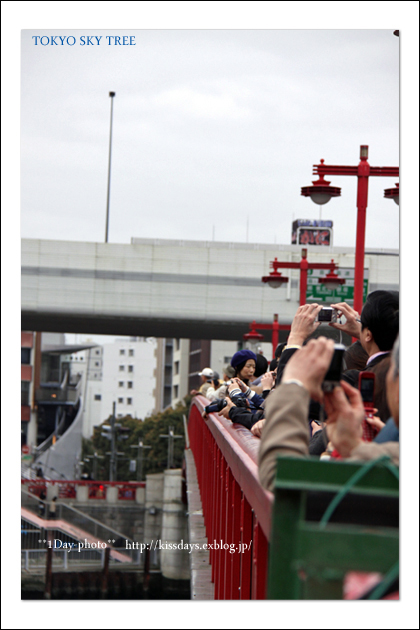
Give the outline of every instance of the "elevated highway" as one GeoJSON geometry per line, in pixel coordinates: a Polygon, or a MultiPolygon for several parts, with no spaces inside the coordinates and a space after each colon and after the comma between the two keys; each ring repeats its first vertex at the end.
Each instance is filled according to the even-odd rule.
{"type": "MultiPolygon", "coordinates": [[[[285,271],[290,280],[287,287],[274,290],[261,283],[261,277],[269,273],[269,262],[276,257],[283,261],[300,261],[301,246],[201,241],[180,241],[133,238],[131,244],[124,244],[22,239],[22,330],[166,337],[238,340],[246,331],[251,320],[270,323],[277,312],[280,324],[290,324],[298,304],[299,271],[285,271]]],[[[397,250],[377,250],[366,253],[365,262],[369,283],[369,291],[380,288],[399,289],[399,258],[397,250]]],[[[329,262],[333,257],[341,268],[354,268],[354,254],[351,248],[320,248],[308,246],[309,262],[329,262]]]]}

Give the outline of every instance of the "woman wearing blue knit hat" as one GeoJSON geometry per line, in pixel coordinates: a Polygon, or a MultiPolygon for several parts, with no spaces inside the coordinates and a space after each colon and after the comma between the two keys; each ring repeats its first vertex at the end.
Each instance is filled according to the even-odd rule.
{"type": "Polygon", "coordinates": [[[231,359],[231,365],[235,370],[235,377],[240,378],[247,386],[253,380],[253,376],[255,372],[257,357],[252,351],[246,349],[236,352],[231,359]]]}

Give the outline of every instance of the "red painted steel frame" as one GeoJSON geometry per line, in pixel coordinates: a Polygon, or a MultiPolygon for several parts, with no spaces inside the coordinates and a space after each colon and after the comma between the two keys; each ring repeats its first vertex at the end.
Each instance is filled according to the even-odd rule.
{"type": "MultiPolygon", "coordinates": [[[[281,262],[276,259],[270,262],[270,266],[277,271],[277,269],[300,269],[300,281],[299,302],[300,306],[305,305],[306,301],[307,285],[308,269],[327,270],[336,271],[339,267],[332,259],[330,263],[309,263],[307,259],[307,249],[302,249],[302,257],[300,262],[281,262]]],[[[266,282],[267,275],[261,281],[266,282]]],[[[262,326],[258,324],[258,327],[262,328],[262,326]]]]}
{"type": "Polygon", "coordinates": [[[360,314],[363,306],[363,285],[364,263],[365,239],[366,211],[368,203],[368,184],[369,176],[386,177],[399,177],[399,167],[371,167],[367,160],[367,145],[361,145],[366,151],[366,155],[361,156],[358,166],[351,166],[329,165],[322,163],[318,165],[313,165],[313,175],[334,175],[357,176],[358,180],[357,195],[357,218],[354,279],[354,299],[353,306],[360,314]]]}
{"type": "Polygon", "coordinates": [[[210,546],[210,562],[212,566],[212,580],[215,586],[215,599],[265,599],[268,543],[273,495],[263,489],[259,482],[257,461],[259,442],[244,426],[234,424],[220,416],[212,413],[206,422],[201,414],[208,401],[200,396],[196,396],[191,405],[188,428],[191,448],[195,460],[208,542],[210,546]]]}

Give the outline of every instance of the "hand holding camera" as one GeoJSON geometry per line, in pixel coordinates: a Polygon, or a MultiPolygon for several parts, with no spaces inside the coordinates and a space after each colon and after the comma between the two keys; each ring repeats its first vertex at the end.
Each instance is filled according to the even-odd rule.
{"type": "Polygon", "coordinates": [[[228,398],[224,399],[225,404],[222,409],[219,410],[218,414],[228,419],[229,419],[229,412],[231,408],[235,406],[233,402],[228,398]]]}
{"type": "Polygon", "coordinates": [[[362,433],[362,424],[365,414],[362,397],[359,391],[342,380],[339,388],[335,388],[333,392],[325,394],[325,408],[328,415],[327,423],[329,438],[334,446],[343,457],[349,457],[352,450],[361,443],[362,433]]]}
{"type": "Polygon", "coordinates": [[[240,378],[236,377],[227,382],[228,386],[228,390],[231,391],[234,389],[239,387],[240,390],[245,393],[246,392],[248,388],[245,384],[240,378]]]}
{"type": "Polygon", "coordinates": [[[299,307],[293,320],[290,333],[287,341],[288,345],[302,345],[306,338],[315,331],[320,324],[317,320],[316,322],[318,313],[322,310],[322,306],[317,304],[307,304],[299,307]]]}
{"type": "Polygon", "coordinates": [[[360,339],[361,327],[360,317],[359,313],[352,308],[345,302],[330,305],[337,311],[338,317],[345,316],[346,320],[344,324],[339,323],[335,321],[330,321],[332,322],[328,324],[332,327],[345,332],[355,338],[360,339]]]}
{"type": "Polygon", "coordinates": [[[302,383],[309,393],[312,399],[322,403],[324,397],[323,388],[324,378],[329,370],[335,351],[335,345],[333,340],[321,337],[316,340],[310,340],[307,345],[295,352],[286,365],[282,377],[282,382],[289,380],[296,380],[302,383]]]}
{"type": "Polygon", "coordinates": [[[275,383],[275,373],[271,371],[264,374],[261,379],[261,384],[263,391],[266,390],[271,390],[275,383]]]}

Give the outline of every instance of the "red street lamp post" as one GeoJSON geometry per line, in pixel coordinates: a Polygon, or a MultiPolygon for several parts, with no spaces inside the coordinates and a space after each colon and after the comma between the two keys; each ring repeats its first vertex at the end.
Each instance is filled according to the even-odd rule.
{"type": "MultiPolygon", "coordinates": [[[[354,285],[354,309],[360,313],[363,305],[363,282],[365,239],[366,211],[368,199],[368,182],[370,176],[399,177],[399,167],[371,167],[368,162],[368,145],[360,145],[360,161],[358,166],[325,165],[322,159],[319,165],[313,165],[313,175],[319,175],[320,179],[311,186],[301,188],[301,195],[311,197],[316,204],[326,204],[332,196],[340,196],[340,188],[328,188],[329,182],[323,182],[324,175],[348,175],[357,176],[358,180],[357,193],[357,218],[354,285]]],[[[385,197],[394,199],[395,203],[399,203],[399,191],[397,183],[397,188],[385,190],[385,197]]]]}
{"type": "Polygon", "coordinates": [[[265,338],[263,335],[256,332],[257,329],[266,330],[272,330],[272,358],[275,358],[275,351],[278,345],[279,333],[280,330],[290,330],[290,325],[278,324],[278,314],[274,314],[273,322],[271,324],[257,323],[256,324],[255,320],[251,322],[250,326],[250,332],[243,335],[243,339],[251,343],[261,341],[265,338]]]}
{"type": "Polygon", "coordinates": [[[302,257],[300,262],[279,262],[276,257],[270,264],[273,269],[269,276],[262,277],[262,281],[275,288],[279,287],[283,283],[288,282],[289,278],[283,276],[276,270],[281,269],[300,269],[300,297],[299,302],[301,306],[306,304],[307,283],[308,269],[321,269],[331,271],[325,277],[319,279],[319,283],[329,286],[329,288],[334,289],[345,283],[345,279],[338,276],[335,272],[339,267],[332,259],[330,263],[309,263],[307,259],[307,249],[303,248],[301,252],[302,257]]]}

